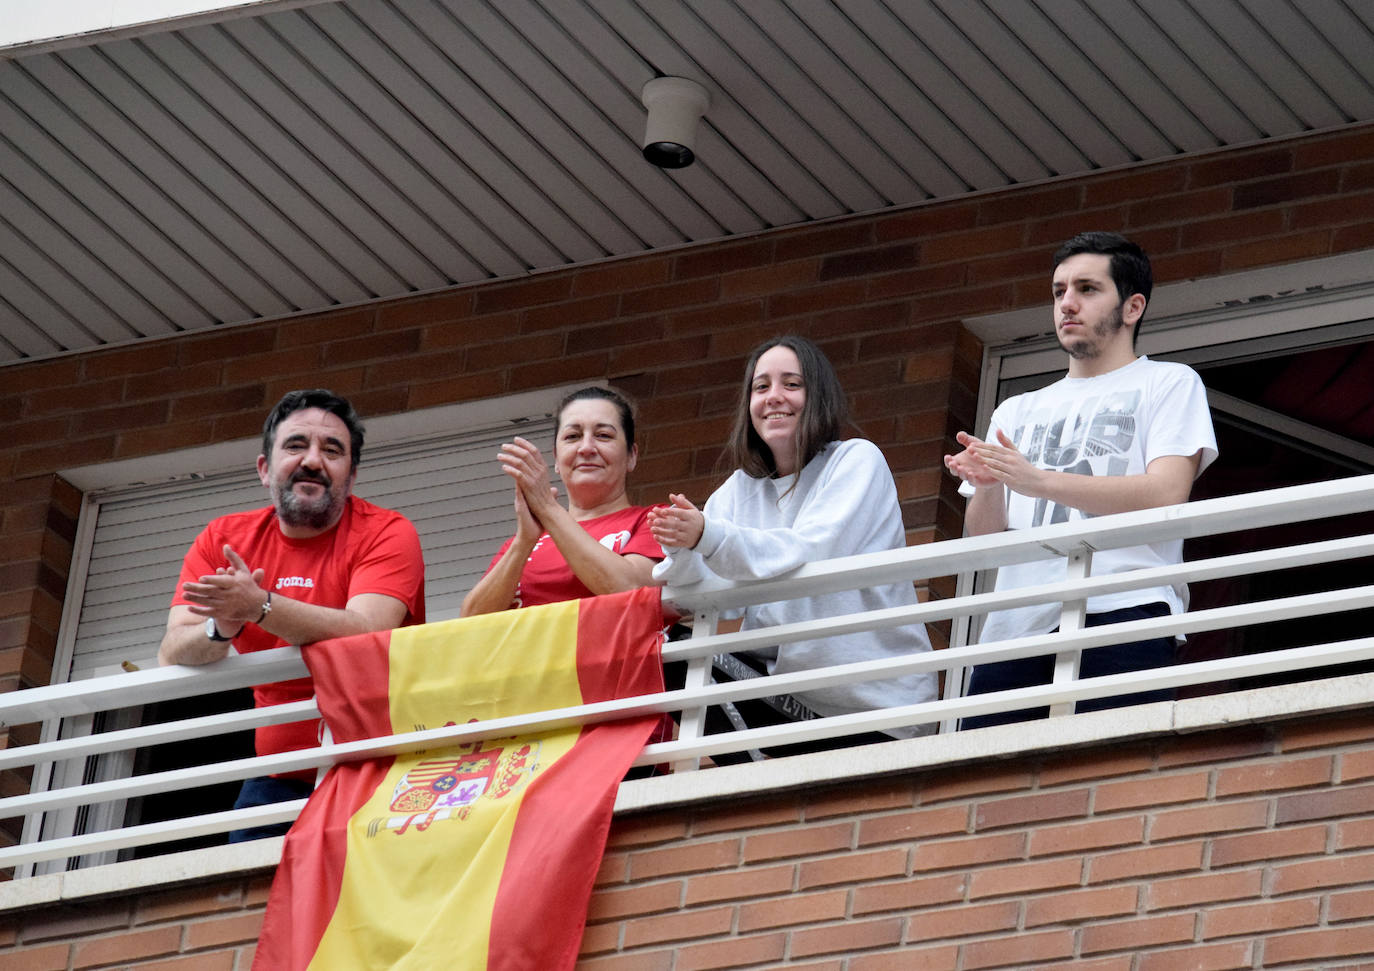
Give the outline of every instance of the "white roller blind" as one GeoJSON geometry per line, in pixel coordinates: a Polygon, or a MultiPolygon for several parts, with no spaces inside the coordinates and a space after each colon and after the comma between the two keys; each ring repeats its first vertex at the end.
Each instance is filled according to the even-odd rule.
{"type": "MultiPolygon", "coordinates": [[[[153,666],[182,560],[194,537],[216,515],[264,506],[269,500],[253,469],[113,492],[100,497],[73,655],[71,679],[114,673],[126,661],[144,667],[153,666]]],[[[406,514],[417,527],[425,557],[427,616],[432,622],[457,617],[464,596],[484,571],[493,553],[514,530],[511,484],[495,460],[501,442],[511,439],[512,426],[451,434],[396,445],[366,446],[354,492],[366,499],[406,514]]],[[[522,423],[518,432],[551,454],[554,422],[548,417],[522,423]]]]}

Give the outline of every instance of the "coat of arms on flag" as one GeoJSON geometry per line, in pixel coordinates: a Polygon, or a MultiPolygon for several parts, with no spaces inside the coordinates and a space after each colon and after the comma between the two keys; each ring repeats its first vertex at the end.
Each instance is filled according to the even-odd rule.
{"type": "Polygon", "coordinates": [[[471,805],[483,797],[498,799],[508,796],[526,781],[538,767],[540,744],[536,738],[515,746],[491,747],[491,742],[477,742],[447,758],[422,760],[403,775],[393,788],[388,815],[374,818],[368,823],[368,835],[372,836],[383,830],[393,830],[401,834],[412,825],[423,830],[439,819],[467,819],[471,805]]]}
{"type": "MultiPolygon", "coordinates": [[[[533,735],[485,739],[441,750],[335,765],[291,828],[273,886],[253,967],[281,971],[441,967],[477,971],[565,971],[574,965],[619,781],[660,720],[654,715],[533,735]]],[[[336,740],[342,742],[663,691],[660,647],[663,622],[657,589],[642,590],[323,642],[302,649],[316,684],[321,713],[336,740]]]]}

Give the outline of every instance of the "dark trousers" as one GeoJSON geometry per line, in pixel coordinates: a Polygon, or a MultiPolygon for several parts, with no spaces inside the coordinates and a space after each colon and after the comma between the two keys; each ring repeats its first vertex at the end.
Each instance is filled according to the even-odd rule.
{"type": "MultiPolygon", "coordinates": [[[[239,809],[295,800],[308,797],[313,790],[313,783],[297,779],[273,777],[249,778],[243,782],[234,808],[239,809]]],[[[284,835],[290,827],[290,822],[285,822],[230,831],[229,842],[233,843],[284,835]]]]}
{"type": "MultiPolygon", "coordinates": [[[[1176,640],[1171,636],[1091,649],[1082,652],[1079,676],[1083,679],[1168,666],[1176,664],[1176,640]]],[[[968,696],[1052,683],[1056,655],[1050,654],[988,663],[976,666],[972,672],[968,696]]],[[[1086,627],[1102,626],[1134,620],[1167,616],[1170,612],[1168,604],[1157,602],[1086,616],[1086,627]]],[[[1079,712],[1100,710],[1164,700],[1174,700],[1175,692],[1171,689],[1160,690],[1078,701],[1075,710],[1079,712]]],[[[961,719],[960,729],[978,728],[1049,717],[1048,706],[1028,709],[971,716],[961,719]]]]}

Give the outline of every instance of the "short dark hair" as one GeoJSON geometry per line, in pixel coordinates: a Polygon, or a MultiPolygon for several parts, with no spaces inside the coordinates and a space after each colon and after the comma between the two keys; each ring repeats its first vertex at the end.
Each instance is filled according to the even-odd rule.
{"type": "Polygon", "coordinates": [[[808,339],[797,335],[782,335],[765,341],[751,351],[745,370],[733,426],[725,454],[729,461],[754,478],[772,477],[777,471],[772,452],[755,431],[750,414],[750,403],[754,373],[760,357],[774,347],[784,347],[794,352],[800,364],[805,398],[797,433],[797,472],[801,471],[827,444],[840,438],[841,430],[848,422],[847,400],[831,363],[817,345],[808,339]]]}
{"type": "Polygon", "coordinates": [[[572,402],[579,400],[605,400],[611,402],[617,410],[620,419],[621,429],[625,437],[627,450],[633,448],[635,443],[635,421],[633,404],[624,396],[615,390],[599,386],[589,386],[569,393],[560,401],[555,412],[556,430],[561,429],[561,415],[572,402]]]}
{"type": "Polygon", "coordinates": [[[326,389],[293,390],[284,395],[268,415],[263,426],[262,454],[270,460],[276,431],[280,424],[290,415],[301,410],[316,408],[335,415],[342,420],[349,432],[351,469],[356,470],[361,458],[364,441],[364,427],[350,402],[326,389]]]}
{"type": "MultiPolygon", "coordinates": [[[[1062,244],[1054,253],[1052,271],[1070,257],[1084,253],[1109,256],[1110,273],[1122,304],[1136,293],[1143,295],[1148,306],[1153,284],[1150,260],[1142,248],[1119,234],[1105,231],[1087,231],[1076,235],[1062,244]]],[[[1144,311],[1136,322],[1132,339],[1134,343],[1145,315],[1144,311]]]]}

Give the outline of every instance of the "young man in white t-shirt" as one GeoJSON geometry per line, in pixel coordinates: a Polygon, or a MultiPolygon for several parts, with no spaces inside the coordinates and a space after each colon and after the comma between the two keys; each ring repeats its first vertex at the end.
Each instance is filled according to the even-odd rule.
{"type": "MultiPolygon", "coordinates": [[[[946,468],[963,480],[959,491],[969,498],[965,522],[970,536],[1185,502],[1196,477],[1216,458],[1217,449],[1204,387],[1196,373],[1182,364],[1152,361],[1135,353],[1135,342],[1153,285],[1149,259],[1137,245],[1114,233],[1086,232],[1064,243],[1053,257],[1053,311],[1056,334],[1069,359],[1067,376],[1046,388],[1010,398],[996,408],[985,440],[961,431],[956,437],[965,450],[945,457],[946,468]]],[[[1187,588],[1181,584],[1122,592],[1087,600],[1088,627],[1179,612],[1187,608],[1187,588]]],[[[1087,678],[1175,663],[1175,638],[1164,637],[1084,651],[1079,676],[1087,678]]],[[[972,672],[970,695],[1050,682],[1055,658],[1049,655],[980,665],[972,672]]],[[[1061,604],[1050,603],[990,613],[980,639],[989,642],[1052,632],[1058,626],[1061,604]]],[[[1182,542],[1177,541],[1096,552],[1090,570],[1094,576],[1181,562],[1182,542]]],[[[1062,579],[1066,561],[1057,558],[1000,568],[995,589],[1004,590],[1062,579]]],[[[965,718],[961,727],[970,728],[1046,716],[1043,709],[965,718]]],[[[1081,711],[1173,697],[1168,691],[1079,702],[1081,711]]]]}

